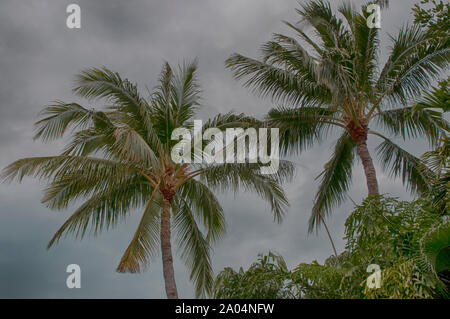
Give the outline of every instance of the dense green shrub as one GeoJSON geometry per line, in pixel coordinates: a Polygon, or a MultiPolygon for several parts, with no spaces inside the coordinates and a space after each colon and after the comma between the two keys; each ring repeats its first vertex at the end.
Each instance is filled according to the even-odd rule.
{"type": "Polygon", "coordinates": [[[271,253],[267,255],[260,255],[258,260],[245,272],[242,268],[237,272],[228,267],[217,276],[215,284],[215,297],[220,298],[433,298],[448,298],[450,261],[449,255],[450,235],[450,223],[447,215],[435,210],[432,200],[420,199],[410,202],[380,196],[367,199],[352,212],[345,222],[345,238],[347,242],[344,253],[328,258],[322,265],[315,261],[311,263],[302,263],[289,272],[281,256],[271,253]],[[368,288],[366,282],[369,275],[366,268],[373,263],[381,268],[381,288],[368,288]]]}

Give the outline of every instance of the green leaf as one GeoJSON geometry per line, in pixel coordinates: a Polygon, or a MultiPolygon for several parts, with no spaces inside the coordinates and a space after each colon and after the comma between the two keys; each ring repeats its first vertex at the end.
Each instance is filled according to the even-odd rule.
{"type": "Polygon", "coordinates": [[[340,204],[345,198],[346,192],[348,191],[351,181],[353,164],[355,153],[355,144],[350,135],[346,132],[344,132],[336,143],[333,154],[330,160],[325,164],[325,168],[318,177],[320,180],[320,185],[315,197],[314,205],[311,216],[309,220],[309,232],[313,231],[314,227],[318,228],[322,222],[324,217],[330,213],[332,208],[340,204]]]}

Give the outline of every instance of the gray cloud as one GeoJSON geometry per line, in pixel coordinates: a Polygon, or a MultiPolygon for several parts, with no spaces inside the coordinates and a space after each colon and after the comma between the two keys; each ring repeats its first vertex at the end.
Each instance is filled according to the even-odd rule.
{"type": "MultiPolygon", "coordinates": [[[[41,107],[53,99],[75,100],[71,93],[72,76],[83,68],[104,65],[139,83],[141,88],[154,85],[164,59],[175,64],[184,59],[199,58],[200,81],[204,90],[204,108],[198,117],[206,118],[219,112],[241,111],[260,116],[271,108],[271,102],[256,98],[232,78],[229,71],[224,69],[224,60],[234,51],[257,58],[259,46],[275,32],[288,32],[280,20],[296,21],[297,0],[267,0],[189,1],[173,0],[93,1],[83,0],[77,1],[82,11],[82,30],[68,30],[65,25],[65,7],[73,1],[21,1],[5,0],[1,2],[0,19],[0,168],[21,157],[57,153],[63,142],[46,145],[32,142],[33,124],[41,107]]],[[[138,222],[139,211],[130,212],[130,219],[115,229],[98,237],[78,241],[66,240],[50,251],[45,250],[47,241],[72,211],[56,212],[47,209],[39,203],[43,184],[27,179],[23,184],[0,185],[0,298],[37,298],[103,298],[164,297],[161,264],[157,258],[147,272],[139,275],[116,274],[115,268],[138,222]],[[82,289],[68,290],[65,285],[65,266],[76,262],[82,267],[82,289]]],[[[331,140],[293,159],[299,165],[295,182],[285,186],[292,205],[281,225],[274,223],[267,205],[252,194],[219,194],[225,210],[228,224],[227,236],[214,247],[214,267],[217,272],[225,266],[237,267],[252,262],[258,253],[272,249],[284,255],[290,266],[315,259],[322,261],[331,254],[331,248],[325,233],[307,236],[307,223],[317,185],[314,181],[330,154],[331,140]]],[[[415,1],[393,1],[390,9],[384,12],[382,30],[386,39],[386,33],[395,33],[402,22],[410,18],[410,8],[415,1]]],[[[343,249],[344,221],[351,209],[351,203],[346,203],[331,216],[328,223],[339,250],[343,249]]],[[[193,291],[183,264],[177,258],[175,268],[181,297],[193,297],[193,291]]],[[[350,195],[357,203],[365,196],[365,184],[361,166],[356,166],[350,195]]],[[[390,180],[377,166],[382,191],[408,198],[399,182],[390,180]]],[[[415,144],[412,148],[421,152],[425,147],[415,144]]]]}

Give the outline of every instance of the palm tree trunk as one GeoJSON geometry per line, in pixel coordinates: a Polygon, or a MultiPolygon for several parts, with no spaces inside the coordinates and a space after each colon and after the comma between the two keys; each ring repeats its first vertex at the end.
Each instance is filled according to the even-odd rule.
{"type": "Polygon", "coordinates": [[[170,201],[164,200],[163,209],[161,217],[161,230],[160,234],[163,268],[163,273],[165,282],[165,286],[166,292],[168,299],[178,299],[178,295],[177,290],[174,273],[172,252],[171,247],[171,241],[170,218],[170,206],[171,208],[170,201]]]}
{"type": "Polygon", "coordinates": [[[379,195],[379,192],[377,180],[375,168],[367,147],[366,141],[364,140],[356,143],[357,153],[361,160],[364,169],[368,190],[368,196],[374,196],[379,195]]]}

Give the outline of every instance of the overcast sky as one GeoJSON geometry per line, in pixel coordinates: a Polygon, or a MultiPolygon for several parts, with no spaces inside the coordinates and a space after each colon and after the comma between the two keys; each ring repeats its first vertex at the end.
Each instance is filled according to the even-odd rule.
{"type": "MultiPolygon", "coordinates": [[[[23,157],[56,154],[61,150],[62,143],[43,144],[32,140],[34,123],[37,114],[50,100],[78,101],[71,93],[73,75],[85,68],[105,66],[138,83],[141,89],[154,86],[164,59],[175,65],[185,59],[199,58],[199,77],[204,92],[203,108],[197,118],[207,118],[220,112],[237,111],[260,116],[270,109],[271,101],[258,99],[236,82],[224,67],[224,60],[234,52],[258,58],[258,49],[275,31],[290,34],[282,20],[295,22],[299,19],[294,10],[298,5],[297,0],[139,0],[77,1],[81,8],[81,29],[67,29],[66,24],[66,6],[73,1],[47,0],[0,0],[0,169],[15,160],[23,157]]],[[[132,212],[127,222],[106,233],[79,241],[68,238],[50,250],[46,250],[47,241],[76,207],[61,212],[48,210],[40,202],[45,184],[26,178],[22,184],[0,185],[0,298],[165,298],[161,262],[158,257],[144,274],[117,274],[115,269],[134,232],[141,212],[132,212]],[[65,268],[72,263],[79,264],[82,272],[81,289],[67,289],[65,268]]],[[[289,266],[314,260],[321,262],[333,252],[324,232],[308,236],[307,223],[318,184],[314,180],[330,156],[330,140],[291,160],[298,164],[294,183],[285,186],[291,205],[282,225],[274,223],[267,204],[252,194],[219,194],[227,220],[227,235],[214,247],[213,264],[216,272],[226,267],[248,266],[260,252],[275,251],[283,255],[289,266]]],[[[417,0],[392,0],[390,8],[382,13],[383,52],[389,47],[387,33],[395,34],[404,22],[411,20],[411,7],[417,0]]],[[[344,221],[353,206],[348,203],[336,209],[328,224],[340,252],[343,248],[344,221]]],[[[180,296],[190,298],[195,296],[185,268],[180,259],[175,259],[176,278],[180,296]]],[[[376,165],[381,192],[408,199],[400,182],[388,178],[376,165]]],[[[360,164],[355,167],[351,198],[359,203],[366,194],[366,184],[360,164]]],[[[406,145],[418,155],[424,150],[424,141],[406,145]]],[[[378,140],[370,138],[369,144],[372,151],[378,140]]]]}

